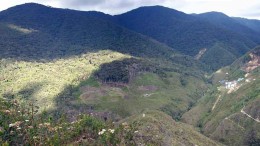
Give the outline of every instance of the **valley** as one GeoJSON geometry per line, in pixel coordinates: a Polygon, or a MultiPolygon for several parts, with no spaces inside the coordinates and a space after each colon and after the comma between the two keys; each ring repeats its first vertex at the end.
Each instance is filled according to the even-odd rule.
{"type": "Polygon", "coordinates": [[[260,20],[254,20],[230,17],[224,14],[216,12],[197,14],[188,14],[169,8],[161,6],[151,6],[141,7],[119,15],[110,15],[94,11],[83,11],[55,8],[34,3],[25,3],[0,12],[0,137],[0,143],[6,145],[153,145],[256,145],[260,144],[260,81],[259,64],[260,50],[259,46],[260,40],[258,28],[260,20]]]}

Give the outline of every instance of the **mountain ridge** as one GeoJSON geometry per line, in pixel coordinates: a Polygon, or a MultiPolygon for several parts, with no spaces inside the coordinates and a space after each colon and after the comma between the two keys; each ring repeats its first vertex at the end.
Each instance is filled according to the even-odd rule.
{"type": "MultiPolygon", "coordinates": [[[[116,16],[120,24],[130,29],[135,31],[149,36],[169,46],[174,48],[184,54],[192,56],[196,56],[201,49],[208,48],[204,56],[203,54],[200,60],[205,63],[209,65],[214,69],[227,65],[233,62],[235,59],[223,58],[226,54],[222,54],[218,47],[228,52],[237,58],[247,51],[251,48],[258,44],[249,38],[229,29],[224,29],[224,28],[214,24],[210,21],[201,18],[195,17],[198,15],[190,15],[168,8],[153,6],[149,6],[151,7],[138,8],[123,14],[116,16]],[[219,56],[220,57],[215,59],[211,55],[215,55],[216,51],[219,56]],[[214,60],[209,63],[207,63],[211,60],[214,60]]],[[[242,24],[236,23],[238,25],[242,24]]]]}

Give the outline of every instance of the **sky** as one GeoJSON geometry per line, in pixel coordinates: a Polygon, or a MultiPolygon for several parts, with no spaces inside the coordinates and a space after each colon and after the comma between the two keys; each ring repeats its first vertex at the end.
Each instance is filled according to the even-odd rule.
{"type": "Polygon", "coordinates": [[[91,10],[100,11],[111,15],[120,14],[141,6],[145,6],[160,5],[175,9],[189,14],[192,13],[202,13],[206,12],[215,11],[222,12],[230,16],[238,17],[242,17],[252,19],[260,19],[260,0],[0,0],[0,11],[1,11],[13,6],[25,3],[33,2],[54,7],[61,8],[67,8],[71,9],[87,11],[91,10]]]}

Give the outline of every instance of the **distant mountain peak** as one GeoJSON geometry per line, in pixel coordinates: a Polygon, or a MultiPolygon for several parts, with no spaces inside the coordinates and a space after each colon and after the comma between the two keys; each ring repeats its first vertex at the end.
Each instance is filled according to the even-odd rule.
{"type": "Polygon", "coordinates": [[[26,3],[14,6],[8,9],[15,8],[28,7],[49,7],[41,4],[30,2],[31,3],[26,3]]]}
{"type": "Polygon", "coordinates": [[[213,11],[210,12],[209,12],[198,14],[201,15],[205,15],[217,17],[230,17],[225,14],[221,12],[213,11]]]}

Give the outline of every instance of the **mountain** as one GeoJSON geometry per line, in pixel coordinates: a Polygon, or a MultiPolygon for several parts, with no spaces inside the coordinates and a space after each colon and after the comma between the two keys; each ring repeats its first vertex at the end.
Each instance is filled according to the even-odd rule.
{"type": "Polygon", "coordinates": [[[64,9],[59,9],[32,3],[28,3],[10,8],[4,11],[0,12],[0,29],[2,33],[0,41],[1,58],[0,63],[1,82],[0,95],[5,98],[26,101],[35,101],[35,105],[41,105],[39,110],[54,113],[58,116],[66,112],[70,118],[75,119],[74,115],[80,112],[96,112],[102,115],[107,112],[111,113],[113,119],[120,119],[139,112],[145,109],[160,109],[170,114],[173,118],[177,119],[192,106],[207,87],[207,79],[203,76],[209,67],[189,56],[180,54],[172,48],[153,39],[130,30],[115,23],[112,16],[98,12],[87,12],[64,9]],[[179,96],[172,96],[176,92],[179,96]],[[196,86],[195,83],[200,83],[200,86],[196,86]],[[178,100],[178,104],[174,102],[178,100]]]}
{"type": "Polygon", "coordinates": [[[259,33],[260,33],[260,29],[259,24],[260,26],[260,20],[249,19],[236,17],[234,19],[238,21],[240,24],[244,25],[253,30],[259,33]]]}
{"type": "Polygon", "coordinates": [[[207,21],[213,25],[217,26],[217,27],[225,29],[234,33],[237,33],[246,37],[250,39],[259,44],[260,37],[259,36],[259,31],[254,30],[249,27],[242,24],[237,20],[239,19],[235,19],[224,14],[219,12],[206,12],[208,13],[204,13],[195,15],[195,16],[200,18],[206,21],[207,21]]]}
{"type": "Polygon", "coordinates": [[[170,48],[147,37],[128,30],[122,27],[104,19],[104,17],[111,18],[107,15],[96,12],[85,12],[63,9],[52,8],[37,4],[30,3],[11,8],[1,12],[0,15],[0,19],[3,35],[0,43],[1,47],[1,58],[6,58],[10,57],[35,60],[44,59],[52,59],[75,55],[77,55],[95,50],[103,50],[108,49],[137,56],[156,57],[159,53],[159,56],[171,55],[174,51],[170,48]]]}
{"type": "MultiPolygon", "coordinates": [[[[201,96],[208,86],[207,79],[204,75],[208,67],[189,56],[180,54],[172,48],[153,39],[135,32],[115,23],[114,17],[98,12],[86,12],[54,8],[32,3],[10,8],[0,13],[0,29],[1,33],[0,40],[0,83],[1,111],[0,129],[1,143],[13,145],[25,144],[32,145],[50,144],[62,145],[87,141],[82,145],[123,144],[130,145],[135,131],[125,130],[113,124],[133,115],[140,115],[145,110],[159,110],[168,114],[169,124],[175,123],[173,119],[180,120],[181,115],[187,111],[201,96]],[[104,129],[115,128],[114,133],[99,134],[104,129]],[[85,113],[89,116],[81,116],[85,113]],[[96,118],[103,121],[97,121],[96,118]]],[[[205,137],[186,125],[179,123],[179,130],[185,129],[185,133],[191,133],[187,140],[182,140],[181,143],[193,144],[205,141],[210,144],[216,144],[215,142],[205,137]]],[[[176,141],[182,138],[182,133],[176,138],[171,141],[176,141]]],[[[172,128],[171,133],[177,132],[172,128]]]]}
{"type": "MultiPolygon", "coordinates": [[[[214,69],[230,64],[237,58],[244,54],[252,47],[256,46],[256,42],[247,37],[234,32],[212,24],[213,22],[206,21],[195,16],[186,14],[172,9],[160,6],[153,6],[149,7],[141,7],[120,15],[117,15],[118,23],[130,29],[153,38],[160,42],[164,43],[173,48],[187,55],[194,56],[206,48],[206,52],[200,56],[200,60],[205,63],[209,65],[214,69]]],[[[245,28],[247,32],[247,30],[251,33],[252,31],[245,28]]],[[[241,25],[238,22],[237,25],[241,25]]]]}
{"type": "Polygon", "coordinates": [[[211,90],[202,97],[198,103],[188,112],[183,115],[182,121],[191,124],[200,128],[203,133],[213,139],[221,142],[227,145],[260,145],[260,139],[259,135],[260,127],[260,109],[259,104],[260,100],[259,91],[259,87],[260,83],[259,78],[260,74],[259,70],[260,62],[259,60],[260,56],[260,47],[256,47],[238,59],[231,65],[221,69],[214,73],[212,77],[214,84],[211,90]]]}
{"type": "Polygon", "coordinates": [[[217,24],[198,16],[190,15],[171,9],[159,6],[139,8],[121,15],[114,16],[94,11],[88,12],[54,8],[34,3],[29,3],[10,8],[0,12],[0,102],[0,143],[7,145],[63,145],[70,144],[75,145],[141,145],[145,144],[160,145],[222,145],[213,140],[226,144],[237,144],[244,143],[249,145],[258,142],[258,85],[258,64],[259,52],[257,48],[238,59],[245,52],[257,44],[250,36],[253,32],[240,23],[236,24],[244,32],[238,33],[221,23],[217,24]],[[240,80],[236,90],[227,90],[218,82],[224,80],[240,80]],[[212,69],[216,69],[235,61],[232,65],[221,69],[211,75],[212,69]],[[197,131],[198,129],[205,135],[213,139],[209,139],[197,131]],[[193,125],[195,129],[183,122],[193,125]],[[229,121],[227,127],[225,119],[229,121]],[[239,135],[234,138],[233,133],[239,135]]]}

